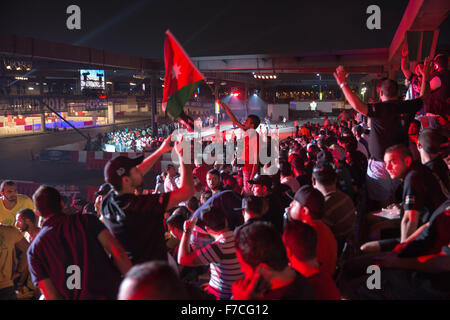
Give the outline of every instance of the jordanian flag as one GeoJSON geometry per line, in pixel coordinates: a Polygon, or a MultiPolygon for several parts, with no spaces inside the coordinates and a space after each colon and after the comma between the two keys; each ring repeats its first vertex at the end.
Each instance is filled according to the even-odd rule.
{"type": "Polygon", "coordinates": [[[174,119],[180,118],[184,118],[184,114],[183,109],[187,101],[205,78],[197,69],[181,46],[169,30],[167,30],[164,50],[165,60],[165,76],[162,106],[163,111],[165,112],[174,119]]]}

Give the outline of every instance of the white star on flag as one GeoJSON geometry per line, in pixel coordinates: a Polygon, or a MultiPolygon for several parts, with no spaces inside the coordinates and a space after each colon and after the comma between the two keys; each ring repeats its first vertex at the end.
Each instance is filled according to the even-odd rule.
{"type": "Polygon", "coordinates": [[[172,78],[174,78],[178,79],[178,78],[181,73],[181,67],[175,64],[173,67],[172,72],[172,78]]]}

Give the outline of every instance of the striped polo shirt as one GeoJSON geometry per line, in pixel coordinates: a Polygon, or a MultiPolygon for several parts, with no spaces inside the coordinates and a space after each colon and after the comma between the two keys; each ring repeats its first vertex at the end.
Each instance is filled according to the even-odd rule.
{"type": "Polygon", "coordinates": [[[216,299],[221,300],[231,299],[232,293],[232,286],[235,281],[243,278],[244,276],[240,268],[240,264],[236,256],[235,241],[234,235],[232,231],[226,231],[215,241],[209,245],[196,251],[197,255],[204,265],[210,264],[211,275],[210,279],[208,292],[216,297],[216,299]]]}

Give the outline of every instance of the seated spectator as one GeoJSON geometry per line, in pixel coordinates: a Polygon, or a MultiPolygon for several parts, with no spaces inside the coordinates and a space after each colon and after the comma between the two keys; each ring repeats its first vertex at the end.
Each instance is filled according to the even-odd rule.
{"type": "Polygon", "coordinates": [[[423,165],[424,165],[431,169],[434,174],[436,175],[440,182],[447,191],[447,198],[450,190],[450,177],[449,179],[450,172],[447,165],[439,154],[441,142],[445,142],[445,139],[434,129],[428,128],[424,129],[418,138],[418,143],[417,147],[420,154],[420,159],[423,165]]]}
{"type": "Polygon", "coordinates": [[[400,299],[404,300],[431,299],[450,299],[450,239],[448,231],[450,224],[450,200],[446,200],[433,214],[429,222],[425,227],[420,229],[405,243],[399,246],[392,252],[369,256],[365,256],[348,261],[346,271],[342,283],[342,293],[345,298],[354,300],[359,299],[400,299]],[[381,268],[381,287],[377,290],[371,290],[367,288],[367,276],[366,271],[367,265],[378,264],[381,268]]]}
{"type": "Polygon", "coordinates": [[[340,300],[340,294],[332,278],[328,272],[324,272],[318,261],[316,256],[317,246],[317,234],[314,228],[300,221],[289,221],[286,225],[283,235],[283,239],[286,249],[288,258],[290,262],[290,266],[298,272],[307,278],[314,288],[315,294],[317,300],[340,300]]]}
{"type": "Polygon", "coordinates": [[[263,219],[271,223],[279,230],[281,235],[283,228],[283,216],[284,208],[281,203],[282,201],[281,195],[279,193],[273,192],[272,187],[273,182],[271,176],[256,174],[253,179],[249,180],[248,182],[252,187],[252,192],[254,196],[261,197],[264,199],[263,204],[263,219]]]}
{"type": "Polygon", "coordinates": [[[338,252],[342,252],[341,251],[345,242],[350,235],[354,233],[356,220],[355,209],[353,202],[348,196],[336,187],[337,175],[331,164],[321,163],[314,168],[313,175],[313,186],[323,194],[324,198],[324,212],[321,220],[331,229],[336,239],[338,246],[338,252]]]}
{"type": "Polygon", "coordinates": [[[227,300],[231,298],[231,290],[232,284],[243,276],[240,270],[240,266],[236,257],[233,232],[227,229],[227,221],[225,215],[219,208],[211,207],[210,209],[202,212],[201,218],[205,226],[206,231],[214,238],[214,242],[201,249],[191,252],[190,237],[197,220],[187,220],[184,224],[184,231],[178,253],[178,262],[180,265],[189,266],[210,265],[211,272],[211,276],[208,288],[208,292],[219,300],[227,300]]]}
{"type": "Polygon", "coordinates": [[[115,239],[98,219],[90,215],[73,215],[67,216],[62,213],[61,198],[59,193],[56,189],[46,186],[42,186],[33,194],[33,199],[38,215],[44,219],[42,229],[31,245],[27,253],[30,273],[35,286],[40,288],[46,300],[64,299],[68,300],[89,299],[115,299],[120,282],[120,273],[125,274],[131,267],[131,262],[119,242],[115,239]],[[75,273],[79,274],[79,278],[68,284],[67,274],[75,273]],[[112,255],[115,267],[111,263],[107,253],[112,255]],[[79,270],[73,269],[69,266],[78,266],[79,270]]]}
{"type": "Polygon", "coordinates": [[[177,275],[167,262],[159,261],[153,261],[132,267],[126,275],[120,286],[118,300],[193,300],[208,299],[208,296],[204,294],[198,289],[192,286],[187,285],[180,280],[177,275]]]}
{"type": "Polygon", "coordinates": [[[392,179],[400,179],[403,183],[402,205],[404,214],[401,218],[400,239],[389,239],[366,243],[360,248],[364,252],[375,252],[392,250],[397,244],[405,242],[407,238],[415,232],[417,228],[429,221],[432,212],[442,204],[447,199],[441,187],[430,168],[417,162],[413,162],[411,154],[408,148],[403,145],[397,145],[387,148],[385,155],[385,161],[387,170],[392,179]]]}
{"type": "Polygon", "coordinates": [[[293,193],[295,193],[300,187],[299,181],[295,179],[292,174],[291,167],[288,162],[280,162],[279,168],[280,170],[280,180],[281,184],[283,184],[288,185],[293,193]]]}
{"type": "Polygon", "coordinates": [[[239,231],[236,236],[236,253],[240,263],[241,269],[245,276],[244,279],[236,281],[233,286],[233,300],[310,300],[314,299],[315,295],[313,287],[305,277],[297,272],[288,265],[289,261],[286,252],[281,236],[274,226],[266,222],[256,222],[250,224],[239,231]]]}
{"type": "Polygon", "coordinates": [[[286,218],[289,220],[299,220],[312,226],[316,230],[318,237],[317,258],[324,268],[330,275],[334,275],[336,269],[337,255],[337,244],[333,234],[327,225],[321,221],[324,213],[324,197],[319,191],[311,186],[302,186],[296,193],[286,213],[286,218]]]}
{"type": "Polygon", "coordinates": [[[247,226],[248,224],[259,221],[265,221],[263,215],[263,210],[264,202],[262,197],[251,196],[247,196],[242,199],[242,208],[237,208],[234,210],[241,210],[244,218],[244,224],[237,227],[234,231],[235,236],[240,229],[247,226]]]}

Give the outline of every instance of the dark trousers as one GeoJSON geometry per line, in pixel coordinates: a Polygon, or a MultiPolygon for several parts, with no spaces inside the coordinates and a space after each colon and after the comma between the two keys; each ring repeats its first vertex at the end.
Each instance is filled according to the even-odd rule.
{"type": "Polygon", "coordinates": [[[13,286],[1,289],[0,290],[0,300],[17,300],[15,290],[13,286]]]}

